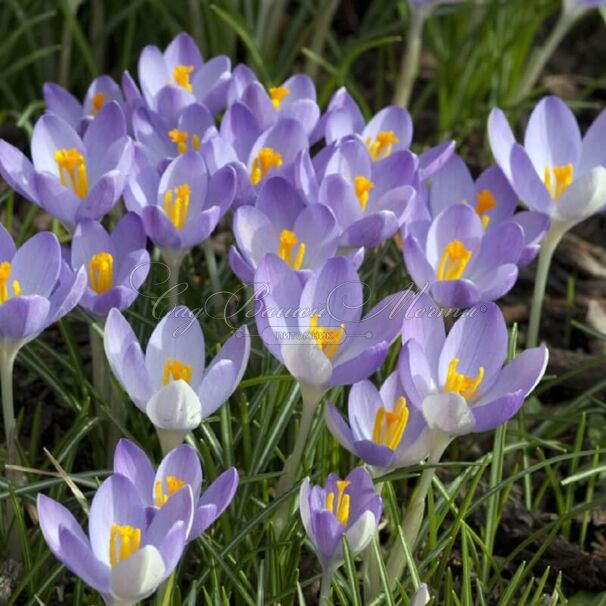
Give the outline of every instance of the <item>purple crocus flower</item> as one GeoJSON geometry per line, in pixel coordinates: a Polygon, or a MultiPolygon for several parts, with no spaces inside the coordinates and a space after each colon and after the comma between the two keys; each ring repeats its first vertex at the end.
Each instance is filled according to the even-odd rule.
{"type": "Polygon", "coordinates": [[[106,479],[97,490],[90,508],[87,536],[75,518],[63,505],[39,493],[37,503],[40,525],[44,538],[53,554],[71,571],[101,595],[108,606],[131,606],[153,594],[175,569],[182,555],[193,520],[193,498],[191,486],[185,486],[173,495],[150,522],[145,507],[134,484],[124,476],[116,474],[106,479]]]}
{"type": "Polygon", "coordinates": [[[121,196],[131,166],[133,150],[131,142],[127,135],[124,117],[119,105],[114,101],[103,105],[81,139],[77,133],[65,120],[53,114],[46,114],[37,121],[32,135],[31,148],[33,164],[16,148],[0,139],[0,173],[12,189],[24,197],[35,203],[70,227],[85,219],[100,219],[112,208],[121,196]]]}
{"type": "Polygon", "coordinates": [[[254,280],[254,272],[265,255],[271,253],[276,254],[295,270],[306,271],[319,267],[330,257],[336,255],[339,235],[335,217],[328,207],[317,204],[307,205],[305,200],[289,181],[281,177],[269,177],[264,182],[254,205],[241,206],[234,214],[233,229],[237,247],[231,247],[229,254],[230,264],[234,272],[243,282],[252,284],[254,280]]]}
{"type": "Polygon", "coordinates": [[[243,326],[229,338],[209,366],[205,368],[205,346],[203,332],[195,314],[183,306],[178,306],[169,312],[159,323],[153,331],[144,354],[132,328],[117,309],[110,310],[106,324],[104,340],[105,350],[110,366],[116,377],[137,407],[146,413],[156,428],[165,452],[177,446],[189,432],[200,424],[201,420],[212,414],[230,397],[244,374],[250,353],[250,337],[247,327],[243,326]]]}
{"type": "Polygon", "coordinates": [[[472,310],[457,320],[447,336],[441,314],[427,295],[421,295],[410,309],[403,322],[403,345],[398,366],[400,379],[411,405],[421,410],[432,433],[433,448],[444,447],[452,437],[491,430],[513,417],[544,374],[548,358],[548,351],[544,346],[527,349],[503,367],[507,356],[508,336],[504,318],[497,305],[493,303],[472,310]]]}
{"type": "Polygon", "coordinates": [[[606,154],[603,143],[606,132],[606,111],[601,113],[582,139],[575,116],[560,98],[553,96],[542,98],[530,116],[525,135],[524,146],[517,143],[505,116],[497,107],[491,112],[488,123],[488,131],[491,147],[496,160],[519,197],[530,209],[549,215],[551,219],[550,234],[560,235],[604,206],[606,202],[606,154]]]}
{"type": "Polygon", "coordinates": [[[256,318],[258,331],[265,345],[301,384],[314,392],[319,399],[331,385],[349,385],[366,378],[383,363],[389,346],[400,330],[405,308],[406,293],[399,293],[386,297],[362,318],[363,288],[352,260],[345,257],[333,257],[313,272],[307,281],[278,256],[269,254],[264,257],[255,274],[256,318]]]}
{"type": "Polygon", "coordinates": [[[357,467],[343,481],[334,474],[330,474],[324,486],[312,486],[309,478],[305,478],[301,485],[299,496],[299,509],[304,528],[315,549],[324,571],[334,571],[343,561],[342,538],[346,537],[352,554],[358,554],[368,545],[377,529],[382,513],[382,498],[376,494],[372,480],[368,472],[362,467],[357,467]]]}
{"type": "Polygon", "coordinates": [[[109,76],[103,75],[93,80],[88,89],[83,102],[80,101],[64,88],[57,84],[48,82],[43,85],[43,94],[48,112],[61,118],[80,134],[84,133],[90,122],[107,102],[115,101],[122,107],[124,103],[124,97],[119,85],[109,76]]]}
{"type": "Polygon", "coordinates": [[[391,469],[418,464],[429,455],[429,432],[422,412],[414,406],[408,404],[408,399],[402,386],[397,372],[392,372],[379,390],[367,379],[352,386],[349,394],[348,409],[349,423],[348,425],[334,405],[330,404],[326,407],[324,413],[326,424],[333,435],[342,446],[360,458],[366,463],[378,468],[378,472],[382,474],[391,469]]]}
{"type": "Polygon", "coordinates": [[[463,160],[456,154],[432,177],[429,189],[426,220],[430,221],[445,209],[457,204],[468,204],[472,206],[480,218],[486,233],[498,229],[503,229],[502,224],[512,220],[522,228],[524,237],[523,248],[517,263],[519,267],[527,266],[536,256],[539,250],[541,241],[549,227],[549,216],[535,211],[524,211],[516,212],[518,198],[501,170],[498,166],[491,166],[482,173],[475,182],[463,160]]]}
{"type": "Polygon", "coordinates": [[[178,253],[186,251],[208,238],[232,203],[236,192],[236,177],[234,169],[229,166],[223,167],[210,178],[202,156],[194,151],[187,151],[170,162],[161,176],[144,155],[137,149],[131,178],[125,190],[126,207],[141,217],[147,236],[160,248],[178,253]]]}
{"type": "Polygon", "coordinates": [[[88,276],[88,287],[85,291],[80,303],[86,309],[99,316],[106,316],[112,308],[126,309],[133,303],[139,293],[139,289],[147,277],[150,269],[150,257],[145,249],[146,239],[140,218],[135,213],[127,213],[117,224],[111,235],[96,221],[87,220],[78,224],[74,233],[71,250],[71,266],[75,271],[83,266],[88,276]]]}
{"type": "Polygon", "coordinates": [[[404,258],[409,274],[421,290],[427,289],[438,305],[455,308],[465,308],[498,299],[512,288],[518,277],[518,263],[524,247],[524,231],[520,225],[512,221],[502,222],[489,231],[484,229],[482,220],[474,208],[467,204],[455,204],[444,209],[431,221],[416,221],[407,228],[409,233],[404,241],[404,258]]]}
{"type": "Polygon", "coordinates": [[[221,55],[204,62],[197,46],[193,39],[186,33],[180,33],[173,39],[164,52],[160,51],[156,46],[146,46],[141,53],[138,66],[139,80],[143,94],[149,107],[157,111],[159,103],[158,94],[165,86],[179,87],[188,95],[192,103],[197,100],[207,106],[213,114],[221,110],[226,104],[229,85],[231,78],[231,64],[228,57],[221,55]]]}
{"type": "Polygon", "coordinates": [[[183,444],[170,451],[163,459],[156,471],[143,450],[127,439],[121,439],[117,444],[114,455],[114,472],[125,476],[132,482],[148,512],[148,520],[158,514],[168,501],[185,485],[190,486],[194,499],[193,523],[186,538],[188,542],[197,538],[210,527],[229,505],[233,499],[239,484],[239,476],[237,470],[233,467],[224,472],[201,494],[202,472],[199,456],[191,446],[183,444]]]}
{"type": "Polygon", "coordinates": [[[0,353],[13,357],[21,347],[34,339],[46,328],[64,316],[78,304],[86,286],[86,274],[84,268],[73,273],[62,260],[60,244],[55,235],[49,232],[42,232],[35,235],[17,249],[12,238],[5,228],[0,223],[0,353]]]}

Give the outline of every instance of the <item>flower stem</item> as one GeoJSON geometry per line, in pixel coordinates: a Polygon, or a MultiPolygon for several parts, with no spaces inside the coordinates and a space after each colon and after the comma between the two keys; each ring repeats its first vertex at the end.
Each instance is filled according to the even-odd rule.
{"type": "Polygon", "coordinates": [[[169,311],[171,311],[178,305],[180,292],[179,285],[179,275],[180,269],[184,256],[184,252],[163,248],[161,251],[168,270],[168,291],[169,311]]]}
{"type": "MultiPolygon", "coordinates": [[[[13,387],[13,375],[14,363],[16,356],[16,351],[12,348],[0,348],[0,377],[2,397],[2,403],[3,419],[5,431],[5,437],[7,452],[7,465],[13,465],[18,464],[16,443],[17,437],[17,430],[14,410],[13,387]]],[[[9,476],[10,472],[6,474],[9,476]]]]}
{"type": "Polygon", "coordinates": [[[535,347],[538,343],[539,332],[542,308],[546,286],[547,279],[552,258],[555,250],[560,240],[564,233],[563,229],[557,229],[552,226],[543,241],[539,256],[532,300],[526,344],[526,348],[535,347]]]}
{"type": "Polygon", "coordinates": [[[328,600],[330,595],[333,573],[333,569],[328,568],[323,571],[321,583],[321,587],[319,601],[319,606],[328,606],[329,604],[328,600]]]}
{"type": "Polygon", "coordinates": [[[413,7],[411,11],[408,25],[406,50],[401,63],[399,74],[394,95],[394,103],[406,107],[408,106],[418,72],[419,68],[420,55],[422,46],[422,35],[425,21],[428,15],[427,7],[413,7]]]}

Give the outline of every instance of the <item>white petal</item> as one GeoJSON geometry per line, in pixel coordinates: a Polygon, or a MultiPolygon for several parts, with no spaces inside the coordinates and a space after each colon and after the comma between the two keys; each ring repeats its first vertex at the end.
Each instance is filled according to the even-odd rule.
{"type": "Polygon", "coordinates": [[[426,584],[421,584],[418,588],[409,606],[424,606],[429,603],[430,597],[429,591],[426,584]]]}
{"type": "Polygon", "coordinates": [[[149,544],[132,555],[116,564],[111,573],[110,588],[112,595],[119,603],[128,604],[133,604],[151,595],[157,588],[163,578],[165,566],[159,551],[149,544]]]}
{"type": "Polygon", "coordinates": [[[444,432],[450,435],[463,435],[471,430],[474,425],[474,417],[465,399],[461,396],[455,393],[441,393],[428,395],[423,401],[422,406],[423,413],[430,429],[444,432]]]}
{"type": "Polygon", "coordinates": [[[354,555],[364,550],[371,540],[374,533],[375,533],[377,526],[374,514],[370,511],[366,511],[345,533],[347,537],[350,549],[354,555]]]}
{"type": "Polygon", "coordinates": [[[183,431],[187,433],[199,425],[201,421],[201,404],[197,395],[187,382],[179,380],[169,383],[159,391],[155,393],[147,404],[146,411],[150,419],[156,428],[171,431],[183,431]]]}

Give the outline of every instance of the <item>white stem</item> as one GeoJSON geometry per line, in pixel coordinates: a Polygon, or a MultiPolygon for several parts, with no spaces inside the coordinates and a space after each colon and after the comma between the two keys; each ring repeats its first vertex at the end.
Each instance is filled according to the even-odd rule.
{"type": "Polygon", "coordinates": [[[319,601],[319,606],[328,606],[329,602],[328,600],[330,596],[333,573],[332,569],[328,568],[323,571],[321,583],[321,587],[319,601]]]}
{"type": "MultiPolygon", "coordinates": [[[[17,353],[16,348],[6,346],[0,348],[0,377],[2,397],[2,403],[3,419],[5,431],[5,438],[7,450],[7,459],[6,464],[15,466],[18,462],[16,443],[17,437],[17,430],[14,409],[13,386],[13,375],[14,363],[17,353]]],[[[7,476],[12,475],[7,472],[7,476]]]]}
{"type": "Polygon", "coordinates": [[[167,266],[169,287],[168,292],[168,298],[170,310],[172,310],[177,306],[180,292],[179,287],[179,273],[182,262],[185,255],[185,251],[176,251],[169,249],[161,249],[162,255],[167,266]]]}

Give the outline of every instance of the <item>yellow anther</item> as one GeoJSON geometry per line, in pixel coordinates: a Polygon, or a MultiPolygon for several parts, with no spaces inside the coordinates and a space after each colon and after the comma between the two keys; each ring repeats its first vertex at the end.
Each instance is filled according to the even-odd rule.
{"type": "Polygon", "coordinates": [[[336,353],[339,346],[345,335],[345,328],[343,323],[337,328],[322,327],[318,325],[318,313],[311,316],[309,332],[318,346],[326,356],[327,358],[332,359],[336,353]]]}
{"type": "Polygon", "coordinates": [[[544,183],[553,201],[557,201],[568,187],[570,186],[573,180],[574,172],[574,166],[570,163],[562,166],[555,166],[552,168],[546,165],[544,172],[544,183]]]}
{"type": "Polygon", "coordinates": [[[283,100],[290,94],[290,90],[286,87],[280,86],[278,87],[270,87],[268,90],[272,103],[275,109],[278,110],[283,100]]]}
{"type": "Polygon", "coordinates": [[[464,244],[458,240],[453,240],[445,248],[439,265],[437,274],[438,280],[457,280],[461,278],[472,255],[471,251],[465,248],[464,244]]]}
{"type": "Polygon", "coordinates": [[[457,372],[457,368],[459,359],[454,357],[450,362],[444,387],[444,392],[457,393],[467,400],[471,399],[480,385],[484,377],[485,371],[484,367],[479,367],[478,372],[475,378],[457,372]]]}
{"type": "Polygon", "coordinates": [[[91,101],[92,111],[92,115],[95,116],[102,107],[104,103],[105,99],[105,92],[96,92],[92,97],[91,101]]]}
{"type": "Polygon", "coordinates": [[[271,148],[267,147],[262,149],[254,160],[253,159],[251,174],[251,183],[256,186],[259,182],[266,177],[270,170],[282,166],[282,157],[280,153],[271,148]]]}
{"type": "Polygon", "coordinates": [[[491,191],[487,189],[485,189],[476,194],[476,212],[481,219],[483,228],[486,229],[490,221],[491,217],[485,213],[496,208],[496,201],[491,191]]]}
{"type": "Polygon", "coordinates": [[[299,243],[296,234],[292,231],[284,229],[280,234],[280,241],[278,251],[278,256],[288,264],[292,268],[296,270],[300,270],[305,253],[305,243],[299,243]],[[296,245],[299,244],[295,257],[293,258],[293,252],[296,245]]]}
{"type": "Polygon", "coordinates": [[[179,230],[183,229],[187,220],[191,192],[189,184],[182,184],[166,192],[164,198],[164,209],[175,228],[179,230]]]}
{"type": "Polygon", "coordinates": [[[404,397],[400,397],[397,401],[392,411],[387,411],[383,406],[376,411],[372,439],[375,443],[386,446],[392,450],[396,450],[399,445],[408,422],[409,414],[409,410],[404,397]]]}
{"type": "Polygon", "coordinates": [[[90,259],[88,268],[89,284],[92,290],[97,294],[102,294],[110,290],[113,285],[113,256],[107,252],[101,252],[96,254],[90,259]]]}
{"type": "Polygon", "coordinates": [[[176,84],[191,93],[192,91],[192,86],[190,82],[190,75],[193,71],[194,67],[190,65],[177,65],[173,70],[172,74],[176,84]]]}
{"type": "Polygon", "coordinates": [[[199,151],[200,147],[200,136],[198,135],[192,135],[192,147],[194,151],[199,151]]]}
{"type": "MultiPolygon", "coordinates": [[[[4,303],[10,298],[9,285],[9,281],[12,270],[11,262],[5,261],[0,264],[0,304],[4,303]]],[[[11,285],[13,290],[13,296],[18,297],[21,293],[21,288],[18,280],[13,280],[11,285]]]]}
{"type": "Polygon", "coordinates": [[[166,358],[164,367],[163,384],[166,385],[172,380],[183,380],[189,383],[191,382],[192,370],[192,365],[185,364],[177,359],[171,358],[166,358]]]}
{"type": "Polygon", "coordinates": [[[187,150],[187,142],[190,134],[186,131],[181,131],[175,128],[168,132],[168,135],[172,142],[177,145],[177,150],[179,154],[184,154],[187,150]]]}
{"type": "Polygon", "coordinates": [[[374,162],[382,158],[386,158],[391,154],[393,145],[399,142],[399,140],[392,130],[388,131],[380,131],[373,140],[371,137],[366,138],[365,144],[374,162]]]}
{"type": "Polygon", "coordinates": [[[110,532],[109,553],[110,564],[112,568],[119,562],[126,559],[135,553],[140,549],[141,537],[141,529],[127,525],[123,526],[115,524],[112,524],[110,532]]]}
{"type": "Polygon", "coordinates": [[[370,180],[363,176],[356,176],[354,179],[354,183],[355,193],[358,199],[361,208],[364,212],[369,199],[369,193],[374,187],[374,183],[370,180]]]}
{"type": "Polygon", "coordinates": [[[74,147],[69,149],[60,149],[55,152],[55,160],[58,166],[60,179],[61,183],[64,187],[68,187],[67,180],[69,176],[71,186],[74,192],[78,197],[83,198],[88,194],[88,186],[86,164],[84,156],[74,147]]]}
{"type": "Polygon", "coordinates": [[[337,488],[337,495],[333,492],[328,493],[326,496],[326,509],[331,512],[334,513],[337,519],[343,526],[347,525],[349,519],[350,505],[350,496],[344,493],[345,491],[351,483],[350,481],[339,480],[336,482],[337,488]]]}
{"type": "Polygon", "coordinates": [[[170,475],[166,477],[167,494],[164,493],[161,479],[156,481],[154,486],[155,502],[156,507],[161,507],[167,502],[169,498],[181,488],[186,485],[186,482],[175,476],[170,475]]]}

